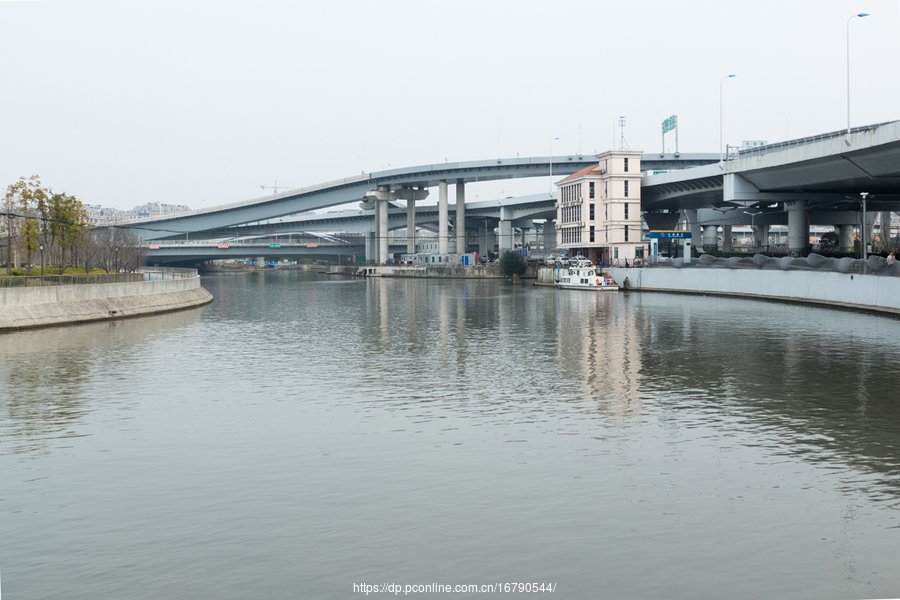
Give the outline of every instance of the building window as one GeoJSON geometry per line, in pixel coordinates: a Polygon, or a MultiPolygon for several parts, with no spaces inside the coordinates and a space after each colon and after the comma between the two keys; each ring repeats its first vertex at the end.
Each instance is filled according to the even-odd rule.
{"type": "Polygon", "coordinates": [[[625,220],[628,220],[629,218],[629,205],[627,202],[624,206],[624,216],[625,220]]]}
{"type": "Polygon", "coordinates": [[[629,240],[629,227],[627,224],[624,229],[624,241],[628,242],[629,240]]]}
{"type": "Polygon", "coordinates": [[[595,206],[592,202],[590,205],[589,203],[589,220],[593,221],[594,219],[595,221],[595,206]]]}
{"type": "Polygon", "coordinates": [[[640,259],[644,258],[644,248],[643,246],[639,246],[635,248],[635,258],[639,258],[640,259]]]}
{"type": "Polygon", "coordinates": [[[590,226],[589,233],[589,241],[591,242],[595,242],[595,228],[594,226],[590,226]]]}
{"type": "Polygon", "coordinates": [[[593,199],[594,197],[595,199],[595,182],[589,182],[589,198],[593,199]]]}
{"type": "Polygon", "coordinates": [[[624,158],[624,172],[628,172],[629,170],[629,160],[628,158],[624,158]]]}
{"type": "Polygon", "coordinates": [[[614,247],[614,258],[617,259],[618,259],[619,255],[619,249],[618,247],[614,247]]]}
{"type": "Polygon", "coordinates": [[[627,181],[624,181],[624,197],[628,197],[629,195],[629,181],[625,180],[627,181]]]}

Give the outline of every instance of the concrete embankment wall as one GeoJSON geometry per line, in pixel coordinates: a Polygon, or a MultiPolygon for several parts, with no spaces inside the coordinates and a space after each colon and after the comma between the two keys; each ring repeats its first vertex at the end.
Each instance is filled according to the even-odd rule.
{"type": "Polygon", "coordinates": [[[196,276],[182,279],[123,283],[69,285],[0,289],[0,331],[7,330],[122,318],[183,309],[210,303],[214,297],[200,285],[200,277],[196,276]]]}
{"type": "Polygon", "coordinates": [[[795,270],[778,271],[771,270],[694,268],[610,268],[610,272],[614,279],[622,285],[627,277],[627,287],[633,290],[732,295],[821,304],[894,313],[900,314],[900,281],[898,277],[795,270]]]}

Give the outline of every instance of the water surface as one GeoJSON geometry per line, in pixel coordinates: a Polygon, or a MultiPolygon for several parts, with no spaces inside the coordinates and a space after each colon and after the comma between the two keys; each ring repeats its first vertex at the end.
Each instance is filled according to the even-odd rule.
{"type": "Polygon", "coordinates": [[[893,368],[900,360],[900,320],[882,316],[740,299],[654,294],[600,294],[510,285],[495,281],[353,280],[297,272],[272,272],[204,278],[216,301],[205,308],[131,320],[0,335],[0,575],[9,598],[354,598],[353,583],[466,584],[529,581],[555,583],[554,597],[795,598],[900,597],[896,555],[900,546],[900,416],[893,368]]]}

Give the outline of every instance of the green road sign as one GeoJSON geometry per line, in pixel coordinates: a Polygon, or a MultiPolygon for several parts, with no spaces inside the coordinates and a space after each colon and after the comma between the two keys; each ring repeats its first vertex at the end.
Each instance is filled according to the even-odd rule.
{"type": "Polygon", "coordinates": [[[677,116],[674,115],[663,121],[663,133],[666,133],[670,131],[675,129],[677,125],[677,116]]]}
{"type": "Polygon", "coordinates": [[[274,243],[272,244],[270,244],[270,248],[280,248],[281,246],[280,244],[274,243]]]}

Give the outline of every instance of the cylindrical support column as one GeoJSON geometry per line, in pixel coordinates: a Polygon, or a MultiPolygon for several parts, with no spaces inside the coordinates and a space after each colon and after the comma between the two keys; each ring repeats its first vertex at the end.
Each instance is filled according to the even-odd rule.
{"type": "Polygon", "coordinates": [[[388,256],[388,201],[379,199],[375,201],[375,207],[377,227],[377,261],[379,265],[387,262],[388,256]]]}
{"type": "Polygon", "coordinates": [[[722,238],[722,252],[733,252],[732,225],[723,225],[722,238]]]}
{"type": "Polygon", "coordinates": [[[411,198],[407,200],[407,254],[413,254],[416,252],[415,237],[415,222],[416,212],[415,199],[411,198]]]}
{"type": "Polygon", "coordinates": [[[479,230],[479,255],[483,257],[487,256],[490,249],[488,242],[489,222],[485,220],[479,230]]]}
{"type": "Polygon", "coordinates": [[[465,254],[467,249],[465,225],[465,184],[462,180],[458,180],[456,184],[456,208],[455,229],[457,243],[456,246],[458,254],[465,254]]]}
{"type": "Polygon", "coordinates": [[[701,227],[698,221],[698,211],[695,209],[684,209],[684,215],[688,222],[691,232],[693,243],[696,245],[701,239],[702,234],[701,231],[701,227]]]}
{"type": "Polygon", "coordinates": [[[260,257],[257,258],[258,264],[259,267],[264,268],[265,266],[265,257],[260,256],[260,257]]]}
{"type": "Polygon", "coordinates": [[[718,242],[717,237],[717,226],[713,225],[702,226],[703,233],[702,234],[702,242],[704,250],[709,251],[713,251],[717,249],[718,242]]]}
{"type": "Polygon", "coordinates": [[[891,233],[891,211],[880,211],[881,238],[883,242],[887,242],[892,238],[891,233]]]}
{"type": "Polygon", "coordinates": [[[808,256],[810,247],[809,242],[809,218],[806,201],[798,200],[784,203],[788,212],[788,249],[790,253],[799,256],[808,256]]]}
{"type": "Polygon", "coordinates": [[[545,253],[555,252],[557,244],[557,239],[555,222],[549,220],[544,223],[543,234],[544,249],[545,253]]]}
{"type": "Polygon", "coordinates": [[[377,236],[375,231],[370,231],[366,233],[365,247],[366,249],[366,261],[369,265],[377,262],[377,236]]]}
{"type": "Polygon", "coordinates": [[[847,224],[834,227],[838,235],[838,249],[842,252],[853,252],[854,226],[852,225],[847,224]]]}
{"type": "Polygon", "coordinates": [[[448,254],[448,249],[449,220],[448,213],[448,190],[446,181],[439,181],[439,213],[438,254],[448,254]]]}
{"type": "Polygon", "coordinates": [[[502,219],[499,223],[499,251],[501,255],[506,251],[512,251],[514,242],[513,237],[512,221],[503,221],[502,219]]]}
{"type": "Polygon", "coordinates": [[[759,248],[768,246],[768,237],[769,225],[753,225],[752,227],[754,239],[754,247],[759,248]]]}

